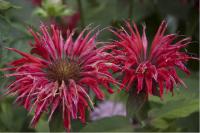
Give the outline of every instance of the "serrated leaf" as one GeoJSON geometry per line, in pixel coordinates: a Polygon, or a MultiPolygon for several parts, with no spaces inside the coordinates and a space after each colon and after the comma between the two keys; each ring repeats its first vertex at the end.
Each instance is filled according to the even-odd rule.
{"type": "Polygon", "coordinates": [[[133,128],[131,124],[127,118],[122,116],[113,116],[115,117],[110,117],[101,119],[96,121],[90,122],[92,123],[87,123],[87,125],[80,131],[83,132],[132,132],[133,130],[133,128]]]}

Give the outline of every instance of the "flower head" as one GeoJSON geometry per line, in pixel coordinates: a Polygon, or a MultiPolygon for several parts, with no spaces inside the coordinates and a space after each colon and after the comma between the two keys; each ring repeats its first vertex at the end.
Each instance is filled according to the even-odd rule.
{"type": "Polygon", "coordinates": [[[64,36],[66,36],[68,30],[71,31],[73,31],[76,27],[80,20],[80,14],[79,12],[75,12],[75,13],[69,16],[64,16],[60,17],[60,21],[57,21],[56,18],[53,18],[51,21],[51,23],[54,23],[58,28],[62,30],[63,37],[64,36]]]}
{"type": "Polygon", "coordinates": [[[40,6],[42,2],[42,0],[32,0],[33,5],[40,6]]]}
{"type": "Polygon", "coordinates": [[[67,23],[67,25],[66,26],[64,25],[61,27],[65,28],[67,26],[68,29],[72,31],[76,26],[80,19],[80,14],[81,13],[77,12],[72,15],[67,17],[63,17],[64,21],[68,22],[67,23]]]}
{"type": "Polygon", "coordinates": [[[182,37],[175,34],[164,35],[165,31],[166,31],[167,25],[165,21],[163,21],[158,30],[156,34],[150,47],[150,51],[148,53],[148,43],[145,31],[146,26],[143,26],[143,32],[142,36],[140,35],[137,26],[133,21],[133,29],[129,22],[126,22],[126,27],[127,25],[128,32],[123,28],[120,32],[112,31],[119,39],[118,41],[114,41],[110,46],[112,50],[111,54],[112,54],[115,63],[122,65],[122,71],[124,75],[122,83],[126,85],[126,90],[129,91],[132,86],[136,86],[136,90],[131,90],[137,93],[144,92],[147,94],[160,95],[158,96],[162,97],[164,90],[164,86],[167,91],[173,92],[174,84],[175,86],[178,82],[186,87],[184,83],[179,77],[176,71],[176,67],[188,74],[190,73],[184,64],[190,59],[194,58],[181,51],[180,52],[181,48],[185,48],[192,41],[189,37],[181,39],[178,38],[182,37]]]}
{"type": "Polygon", "coordinates": [[[35,42],[30,46],[32,47],[31,54],[23,52],[14,48],[6,48],[21,55],[23,57],[10,63],[10,67],[3,70],[10,71],[10,74],[6,74],[7,77],[15,77],[15,81],[8,86],[9,93],[18,95],[17,96],[16,102],[22,104],[28,111],[34,110],[34,116],[31,122],[33,126],[38,122],[42,113],[47,112],[49,113],[49,121],[54,113],[57,109],[62,115],[64,125],[67,130],[70,130],[70,119],[79,119],[85,124],[85,110],[93,107],[88,92],[93,91],[97,98],[101,100],[104,99],[104,94],[100,88],[102,84],[111,94],[113,91],[109,84],[120,84],[110,75],[112,74],[108,71],[113,69],[112,63],[107,63],[107,59],[102,56],[104,52],[96,47],[96,37],[98,32],[93,35],[92,36],[93,30],[84,29],[74,42],[73,33],[69,33],[64,41],[62,34],[56,27],[55,25],[51,25],[51,33],[49,33],[46,26],[42,25],[40,27],[42,34],[33,32],[30,28],[30,31],[34,37],[35,42]],[[85,31],[89,31],[84,37],[85,31]]]}

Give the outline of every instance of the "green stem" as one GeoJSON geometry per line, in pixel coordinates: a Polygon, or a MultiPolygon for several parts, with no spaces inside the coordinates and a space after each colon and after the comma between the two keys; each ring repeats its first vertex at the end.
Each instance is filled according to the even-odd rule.
{"type": "Polygon", "coordinates": [[[66,0],[62,0],[62,3],[65,4],[66,4],[66,0]]]}
{"type": "Polygon", "coordinates": [[[77,0],[79,10],[80,14],[81,24],[81,28],[84,29],[85,25],[84,19],[84,15],[83,11],[82,4],[81,0],[77,0]]]}
{"type": "MultiPolygon", "coordinates": [[[[1,57],[2,56],[1,53],[3,53],[3,49],[0,43],[0,65],[1,65],[1,61],[2,61],[1,57]]],[[[1,42],[0,42],[1,43],[1,42]]],[[[0,67],[1,67],[1,66],[0,67]]]]}
{"type": "Polygon", "coordinates": [[[60,111],[56,110],[53,115],[51,121],[49,123],[49,128],[50,132],[65,132],[64,125],[63,127],[62,113],[60,111]]]}
{"type": "Polygon", "coordinates": [[[128,93],[130,94],[129,95],[127,101],[126,109],[127,113],[127,117],[132,119],[133,124],[136,125],[141,125],[141,122],[146,119],[147,119],[148,116],[149,106],[148,100],[145,92],[140,92],[139,94],[135,93],[135,95],[133,91],[132,91],[128,93]]]}

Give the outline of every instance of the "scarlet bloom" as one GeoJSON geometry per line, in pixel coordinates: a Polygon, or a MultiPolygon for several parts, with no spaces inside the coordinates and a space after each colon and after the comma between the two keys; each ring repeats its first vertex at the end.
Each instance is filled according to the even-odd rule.
{"type": "Polygon", "coordinates": [[[100,100],[104,99],[104,94],[98,85],[102,85],[111,93],[114,91],[110,88],[110,84],[119,84],[112,76],[109,70],[115,69],[119,68],[111,63],[107,63],[107,59],[102,56],[104,52],[96,47],[96,37],[98,32],[93,35],[91,35],[94,31],[87,28],[81,32],[75,41],[73,39],[73,33],[69,33],[64,41],[60,31],[53,25],[51,25],[51,35],[48,31],[47,27],[43,25],[40,27],[42,34],[36,33],[30,29],[30,31],[34,37],[35,42],[30,46],[32,47],[31,54],[20,51],[14,48],[7,48],[21,55],[21,58],[10,63],[10,67],[3,70],[11,72],[11,74],[6,74],[7,77],[15,77],[15,81],[8,86],[8,93],[17,95],[16,102],[24,106],[28,111],[34,110],[34,116],[31,122],[34,127],[39,120],[42,113],[47,112],[49,113],[49,121],[56,110],[62,114],[63,122],[66,129],[69,131],[71,126],[70,123],[71,119],[80,119],[82,123],[85,123],[85,110],[94,107],[88,93],[91,89],[96,96],[100,100]],[[86,33],[87,30],[89,32],[84,36],[82,35],[86,33]]]}
{"type": "Polygon", "coordinates": [[[42,2],[42,0],[32,0],[32,3],[37,6],[40,6],[42,2]]]}
{"type": "Polygon", "coordinates": [[[111,31],[119,38],[119,41],[115,41],[110,45],[110,49],[112,50],[111,54],[115,60],[114,60],[116,64],[120,64],[122,67],[122,71],[124,75],[122,82],[126,86],[126,90],[129,91],[132,86],[136,86],[136,90],[131,90],[136,93],[144,92],[148,95],[149,94],[157,95],[162,97],[165,87],[167,92],[168,91],[173,93],[173,89],[175,84],[179,83],[187,87],[184,83],[179,77],[176,71],[176,67],[188,74],[191,72],[187,69],[184,64],[189,60],[195,57],[191,57],[184,52],[179,51],[181,48],[185,48],[192,41],[189,37],[181,39],[178,38],[182,37],[175,34],[164,35],[165,31],[166,31],[167,25],[165,21],[163,21],[158,30],[148,51],[148,43],[145,31],[146,26],[143,26],[143,32],[142,36],[140,35],[137,26],[133,21],[133,29],[129,22],[126,22],[126,28],[128,29],[128,33],[124,27],[119,32],[115,31],[111,31]]]}
{"type": "Polygon", "coordinates": [[[71,31],[75,28],[78,23],[80,19],[80,14],[81,13],[77,12],[72,15],[67,17],[63,17],[64,21],[68,22],[67,23],[67,24],[65,27],[64,23],[62,27],[65,28],[67,26],[67,28],[71,31]]]}
{"type": "Polygon", "coordinates": [[[64,35],[65,37],[68,30],[71,31],[73,31],[76,27],[78,23],[80,20],[80,14],[81,13],[77,12],[75,13],[70,16],[62,16],[60,21],[58,22],[55,18],[51,20],[51,23],[55,24],[58,28],[62,30],[63,37],[64,35]]]}

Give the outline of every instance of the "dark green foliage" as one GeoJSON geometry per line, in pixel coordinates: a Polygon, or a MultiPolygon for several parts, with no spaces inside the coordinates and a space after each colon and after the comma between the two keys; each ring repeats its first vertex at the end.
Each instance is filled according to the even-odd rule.
{"type": "Polygon", "coordinates": [[[86,123],[88,124],[80,131],[83,132],[132,132],[133,130],[133,128],[129,121],[126,117],[119,116],[115,116],[113,117],[104,118],[100,120],[98,120],[90,123],[86,123]]]}

